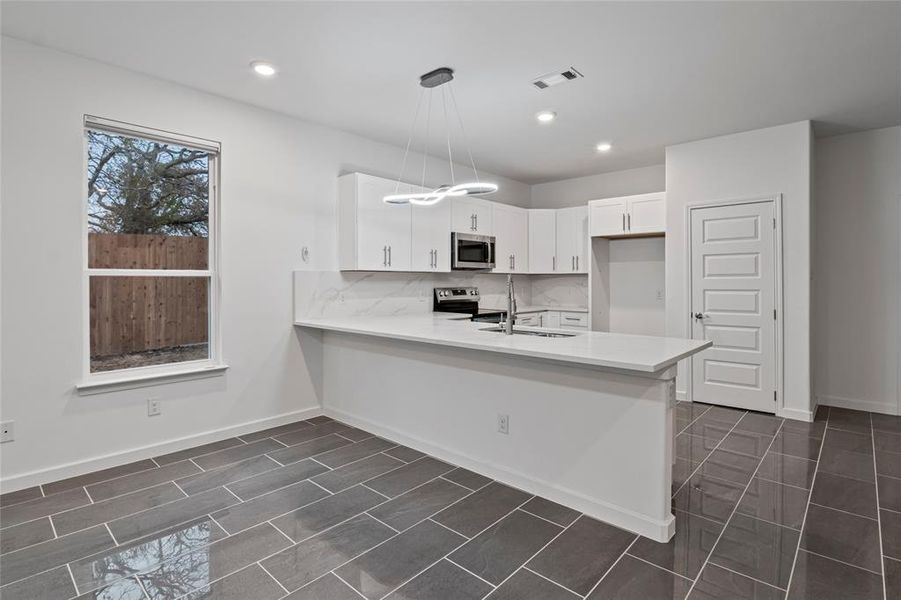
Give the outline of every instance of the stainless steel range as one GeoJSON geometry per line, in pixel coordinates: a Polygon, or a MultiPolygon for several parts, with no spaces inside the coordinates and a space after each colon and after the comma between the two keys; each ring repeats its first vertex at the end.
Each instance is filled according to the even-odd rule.
{"type": "Polygon", "coordinates": [[[494,309],[483,309],[479,307],[480,297],[478,287],[450,287],[448,288],[434,288],[433,311],[440,312],[460,313],[462,315],[468,315],[472,321],[495,323],[499,323],[505,320],[506,311],[494,309]]]}

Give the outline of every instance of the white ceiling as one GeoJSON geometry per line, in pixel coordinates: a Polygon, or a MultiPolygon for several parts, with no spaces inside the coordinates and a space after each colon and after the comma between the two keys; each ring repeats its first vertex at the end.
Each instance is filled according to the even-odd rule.
{"type": "Polygon", "coordinates": [[[532,183],[661,163],[666,145],[805,119],[816,120],[818,135],[901,124],[901,2],[701,3],[505,2],[407,3],[369,2],[2,2],[2,33],[402,146],[406,140],[418,92],[418,75],[444,64],[457,69],[456,92],[477,163],[487,170],[532,183]],[[586,77],[542,92],[531,87],[530,80],[546,72],[574,64],[586,77]],[[248,72],[249,61],[267,59],[281,68],[278,77],[265,82],[248,72]],[[560,118],[550,126],[538,126],[533,115],[542,108],[556,110],[560,118]],[[603,156],[593,151],[596,142],[612,140],[615,150],[603,156]]]}

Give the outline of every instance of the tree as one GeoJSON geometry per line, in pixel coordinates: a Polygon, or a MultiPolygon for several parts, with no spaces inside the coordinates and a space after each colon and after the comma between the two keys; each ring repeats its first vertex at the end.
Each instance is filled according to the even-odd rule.
{"type": "Polygon", "coordinates": [[[208,236],[209,180],[209,160],[206,152],[164,143],[88,130],[88,205],[89,229],[95,233],[156,234],[179,236],[208,236]]]}

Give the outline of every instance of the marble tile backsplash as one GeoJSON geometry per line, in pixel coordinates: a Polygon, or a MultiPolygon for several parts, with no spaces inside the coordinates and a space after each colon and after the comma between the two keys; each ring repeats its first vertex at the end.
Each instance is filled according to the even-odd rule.
{"type": "Polygon", "coordinates": [[[531,304],[538,306],[589,307],[589,296],[588,277],[584,275],[533,275],[529,277],[531,290],[531,304]]]}
{"type": "MultiPolygon", "coordinates": [[[[394,314],[425,313],[432,311],[432,295],[434,287],[464,286],[475,286],[480,289],[482,308],[504,308],[506,304],[506,276],[502,274],[477,273],[401,273],[315,271],[294,271],[294,304],[296,317],[347,316],[352,315],[385,316],[394,314]]],[[[532,297],[532,285],[529,276],[516,276],[514,280],[517,302],[523,306],[536,304],[532,297]]],[[[560,297],[571,297],[560,290],[562,284],[556,288],[560,297]]],[[[587,306],[587,286],[585,292],[585,306],[587,306]]]]}

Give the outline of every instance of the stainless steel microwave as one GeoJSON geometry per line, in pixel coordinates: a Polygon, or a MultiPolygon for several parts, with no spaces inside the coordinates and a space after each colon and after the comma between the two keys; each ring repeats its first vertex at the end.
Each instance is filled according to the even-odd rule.
{"type": "Polygon", "coordinates": [[[493,269],[495,265],[495,237],[475,234],[453,232],[451,236],[451,242],[452,270],[480,270],[493,269]]]}

